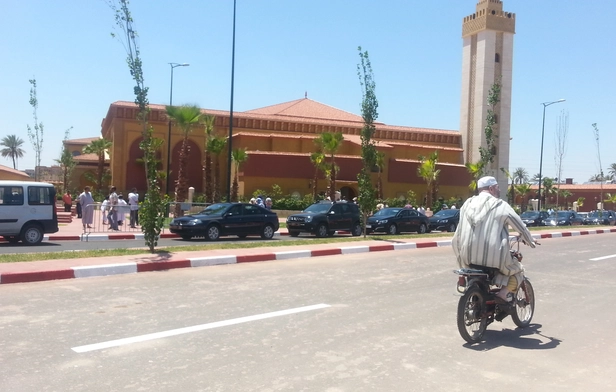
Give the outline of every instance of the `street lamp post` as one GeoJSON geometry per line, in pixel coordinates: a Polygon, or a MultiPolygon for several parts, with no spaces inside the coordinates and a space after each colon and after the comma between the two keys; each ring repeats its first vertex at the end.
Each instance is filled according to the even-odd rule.
{"type": "Polygon", "coordinates": [[[227,172],[227,202],[231,202],[231,186],[232,188],[231,178],[232,147],[233,125],[233,113],[234,91],[234,74],[235,52],[235,43],[236,21],[236,0],[234,0],[233,5],[233,18],[232,41],[232,53],[231,76],[230,110],[229,130],[228,137],[228,149],[227,172]]]}
{"type": "MultiPolygon", "coordinates": [[[[172,126],[171,121],[169,118],[168,127],[168,136],[167,143],[168,147],[167,156],[166,184],[166,194],[169,194],[170,176],[171,152],[171,134],[172,126]]],[[[173,72],[174,68],[182,66],[182,67],[190,65],[187,63],[169,63],[171,69],[170,88],[170,100],[169,106],[172,106],[173,86],[173,72]]]]}
{"type": "Polygon", "coordinates": [[[539,174],[538,197],[538,207],[537,211],[541,211],[541,197],[542,175],[542,167],[543,153],[544,137],[545,121],[545,117],[546,107],[557,103],[564,102],[566,99],[558,99],[560,100],[550,102],[546,102],[542,103],[543,107],[543,118],[542,127],[541,142],[540,163],[539,174]]]}

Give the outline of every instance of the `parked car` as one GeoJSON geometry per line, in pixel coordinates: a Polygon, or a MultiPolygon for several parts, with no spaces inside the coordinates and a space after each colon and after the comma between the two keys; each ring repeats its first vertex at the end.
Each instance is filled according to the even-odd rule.
{"type": "Polygon", "coordinates": [[[438,230],[443,231],[454,232],[456,229],[459,222],[460,209],[448,209],[439,211],[429,218],[430,226],[430,230],[438,230]]]}
{"type": "Polygon", "coordinates": [[[56,233],[59,229],[55,201],[56,190],[52,184],[39,182],[1,180],[0,185],[0,235],[10,243],[16,243],[20,241],[27,245],[38,245],[43,239],[45,233],[56,233]]]}
{"type": "Polygon", "coordinates": [[[527,227],[531,227],[544,226],[545,224],[545,220],[548,219],[549,215],[546,211],[539,211],[541,212],[533,211],[526,211],[520,215],[521,219],[527,227]]]}
{"type": "Polygon", "coordinates": [[[264,239],[271,239],[279,228],[279,222],[277,214],[260,206],[246,203],[217,203],[209,206],[197,214],[188,215],[173,219],[169,227],[171,232],[178,235],[185,240],[189,240],[195,237],[204,237],[209,240],[217,240],[220,236],[235,235],[241,238],[251,235],[259,235],[264,239]]]}
{"type": "Polygon", "coordinates": [[[314,234],[318,237],[332,236],[337,231],[350,231],[353,236],[358,236],[362,234],[361,215],[358,207],[355,203],[340,202],[323,201],[312,204],[300,213],[291,215],[287,219],[287,228],[290,236],[297,237],[301,232],[305,232],[314,234]]]}
{"type": "Polygon", "coordinates": [[[557,211],[552,213],[549,217],[545,222],[546,226],[562,226],[569,225],[567,226],[576,225],[583,225],[583,219],[579,216],[578,216],[576,212],[572,211],[557,211]]]}
{"type": "Polygon", "coordinates": [[[383,208],[367,219],[366,229],[368,233],[379,232],[384,232],[393,235],[405,232],[415,232],[422,234],[430,231],[429,226],[429,218],[412,208],[390,207],[388,208],[383,208]]]}
{"type": "Polygon", "coordinates": [[[605,210],[601,211],[597,210],[589,213],[587,217],[584,219],[584,223],[590,225],[612,225],[616,224],[616,212],[609,210],[605,210]]]}
{"type": "Polygon", "coordinates": [[[580,216],[581,217],[583,221],[582,224],[584,225],[589,224],[586,221],[586,220],[588,217],[589,213],[587,212],[577,212],[578,216],[580,216]]]}

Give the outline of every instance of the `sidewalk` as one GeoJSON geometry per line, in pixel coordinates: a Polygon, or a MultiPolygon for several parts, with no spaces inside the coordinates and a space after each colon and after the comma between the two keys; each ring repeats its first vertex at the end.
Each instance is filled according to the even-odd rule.
{"type": "MultiPolygon", "coordinates": [[[[451,246],[451,235],[441,238],[404,238],[380,241],[368,240],[346,243],[312,244],[308,241],[304,244],[298,245],[275,247],[270,246],[245,249],[221,249],[185,252],[171,252],[167,255],[145,253],[141,255],[51,260],[0,264],[0,284],[33,282],[60,279],[68,279],[154,271],[160,271],[181,268],[278,260],[285,260],[343,254],[400,250],[434,247],[451,246]]],[[[616,233],[616,228],[605,228],[607,229],[558,231],[548,229],[540,232],[533,232],[533,238],[540,239],[607,233],[616,233]]],[[[48,237],[48,241],[73,240],[80,240],[84,234],[80,220],[74,220],[71,224],[60,226],[60,232],[48,237]]],[[[142,237],[140,233],[103,234],[99,233],[86,236],[90,240],[132,239],[142,237]]],[[[282,228],[277,234],[282,235],[289,234],[282,228]]],[[[171,234],[166,234],[164,238],[175,237],[171,234]]]]}

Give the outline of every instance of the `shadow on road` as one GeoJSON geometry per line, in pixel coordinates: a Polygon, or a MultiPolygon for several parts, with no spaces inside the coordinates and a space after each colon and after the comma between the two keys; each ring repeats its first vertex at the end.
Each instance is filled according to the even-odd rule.
{"type": "Polygon", "coordinates": [[[504,329],[500,331],[488,330],[485,332],[483,342],[472,344],[466,343],[463,347],[478,351],[485,351],[500,347],[508,347],[527,350],[536,350],[553,349],[560,345],[561,340],[556,338],[547,336],[541,333],[540,328],[543,326],[540,324],[531,324],[528,328],[504,329]]]}

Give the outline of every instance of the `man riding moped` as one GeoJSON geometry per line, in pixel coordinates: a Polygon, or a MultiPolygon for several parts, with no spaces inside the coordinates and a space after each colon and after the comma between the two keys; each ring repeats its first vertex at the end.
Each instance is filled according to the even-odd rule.
{"type": "Polygon", "coordinates": [[[492,284],[502,286],[495,299],[498,304],[508,304],[524,279],[522,264],[511,256],[509,242],[509,226],[519,233],[522,242],[534,248],[535,242],[527,228],[518,215],[506,201],[500,199],[500,190],[495,177],[487,176],[479,179],[477,183],[478,195],[469,198],[460,209],[460,220],[452,241],[452,246],[460,268],[472,268],[478,266],[493,268],[496,270],[492,284]]]}

